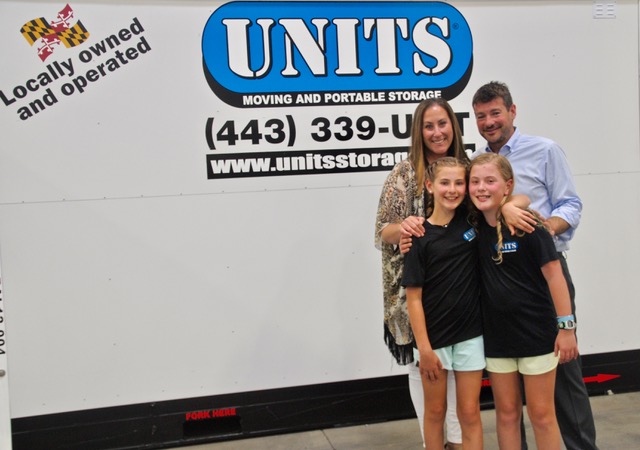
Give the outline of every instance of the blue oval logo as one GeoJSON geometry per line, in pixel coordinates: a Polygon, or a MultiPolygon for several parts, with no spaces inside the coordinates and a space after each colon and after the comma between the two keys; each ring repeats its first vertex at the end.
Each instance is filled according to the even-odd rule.
{"type": "Polygon", "coordinates": [[[357,103],[354,96],[323,94],[367,93],[371,103],[416,102],[415,95],[378,95],[383,93],[433,91],[432,95],[452,99],[463,90],[471,75],[473,58],[471,30],[464,17],[451,5],[439,2],[353,2],[234,2],[223,5],[210,16],[203,31],[202,48],[205,77],[215,94],[232,106],[287,106],[293,102],[276,102],[279,96],[302,95],[316,99],[313,104],[331,104],[332,99],[341,99],[340,104],[357,103]],[[252,95],[274,100],[254,103],[252,95]]]}

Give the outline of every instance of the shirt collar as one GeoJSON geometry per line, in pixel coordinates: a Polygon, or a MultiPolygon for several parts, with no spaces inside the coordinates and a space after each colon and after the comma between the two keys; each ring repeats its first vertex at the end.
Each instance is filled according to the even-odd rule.
{"type": "MultiPolygon", "coordinates": [[[[516,143],[520,136],[519,128],[514,127],[514,132],[511,137],[505,145],[500,149],[499,154],[505,156],[510,154],[512,150],[516,145],[516,143]]],[[[491,148],[487,144],[485,147],[485,152],[492,152],[491,148]]]]}

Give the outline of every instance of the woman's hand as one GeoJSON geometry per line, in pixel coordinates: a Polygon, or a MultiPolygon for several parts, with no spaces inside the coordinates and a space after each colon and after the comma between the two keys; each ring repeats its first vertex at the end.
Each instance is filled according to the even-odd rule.
{"type": "Polygon", "coordinates": [[[408,236],[410,241],[410,236],[415,236],[419,237],[423,236],[425,231],[424,226],[424,218],[417,216],[409,216],[400,223],[391,223],[384,227],[381,232],[381,237],[384,242],[394,245],[400,245],[402,238],[408,236]]]}
{"type": "Polygon", "coordinates": [[[412,236],[420,237],[424,236],[425,231],[424,224],[425,219],[423,217],[415,216],[409,216],[400,224],[401,232],[399,243],[400,252],[403,254],[407,253],[411,247],[412,243],[412,236]]]}
{"type": "Polygon", "coordinates": [[[405,218],[401,224],[402,237],[407,236],[413,236],[420,237],[424,236],[425,231],[424,224],[425,219],[423,217],[415,216],[409,216],[405,218]]]}

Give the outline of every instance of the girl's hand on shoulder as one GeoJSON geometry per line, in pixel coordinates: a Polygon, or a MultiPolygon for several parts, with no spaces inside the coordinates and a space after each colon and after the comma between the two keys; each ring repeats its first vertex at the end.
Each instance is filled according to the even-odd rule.
{"type": "Polygon", "coordinates": [[[527,233],[532,233],[537,222],[535,217],[532,213],[513,204],[508,202],[502,206],[501,211],[507,225],[512,235],[516,235],[516,228],[527,233]]]}
{"type": "Polygon", "coordinates": [[[575,330],[559,330],[558,333],[555,344],[555,355],[559,357],[559,363],[561,364],[569,362],[575,359],[579,356],[579,351],[575,334],[575,330]]]}
{"type": "Polygon", "coordinates": [[[442,364],[435,352],[431,349],[430,351],[420,352],[420,358],[419,367],[421,375],[429,381],[433,382],[437,381],[442,374],[443,368],[442,364]]]}

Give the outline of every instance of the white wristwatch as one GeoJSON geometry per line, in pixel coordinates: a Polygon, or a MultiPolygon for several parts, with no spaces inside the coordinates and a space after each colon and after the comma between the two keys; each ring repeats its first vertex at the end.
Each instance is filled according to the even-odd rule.
{"type": "Polygon", "coordinates": [[[576,327],[576,321],[574,320],[569,319],[567,320],[558,321],[557,325],[558,329],[564,329],[568,330],[575,329],[576,327]]]}

